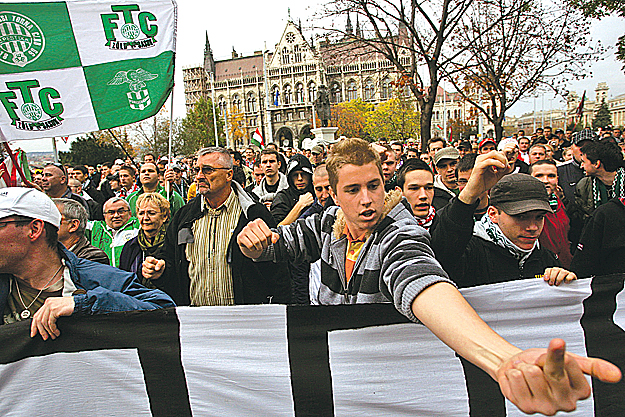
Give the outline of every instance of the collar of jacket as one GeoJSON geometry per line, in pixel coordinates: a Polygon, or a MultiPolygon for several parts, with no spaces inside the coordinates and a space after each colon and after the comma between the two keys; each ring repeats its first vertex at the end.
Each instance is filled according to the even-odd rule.
{"type": "MultiPolygon", "coordinates": [[[[366,234],[366,238],[368,238],[384,219],[392,209],[398,205],[403,198],[402,191],[398,189],[394,189],[385,194],[384,207],[380,220],[374,229],[370,231],[366,234]]],[[[346,222],[344,214],[341,208],[339,208],[336,213],[336,219],[333,226],[333,232],[336,239],[340,239],[343,234],[345,228],[346,222]]]]}

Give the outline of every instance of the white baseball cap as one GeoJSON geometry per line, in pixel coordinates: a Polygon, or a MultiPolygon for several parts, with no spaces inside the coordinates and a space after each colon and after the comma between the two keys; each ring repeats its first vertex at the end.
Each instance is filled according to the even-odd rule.
{"type": "Polygon", "coordinates": [[[47,195],[42,192],[32,188],[16,187],[0,188],[0,219],[12,216],[23,216],[35,219],[39,219],[58,228],[61,222],[61,215],[55,204],[47,195]]]}

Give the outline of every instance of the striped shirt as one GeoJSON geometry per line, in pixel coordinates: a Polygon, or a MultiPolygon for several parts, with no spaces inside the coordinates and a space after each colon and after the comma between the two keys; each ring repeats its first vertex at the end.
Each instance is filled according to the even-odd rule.
{"type": "Polygon", "coordinates": [[[191,306],[224,305],[234,305],[234,295],[231,266],[227,262],[227,248],[242,212],[242,208],[236,194],[232,190],[225,202],[219,207],[215,209],[210,208],[202,197],[201,210],[207,214],[194,222],[192,229],[195,241],[186,245],[186,257],[189,262],[190,294],[190,302],[191,306]]]}

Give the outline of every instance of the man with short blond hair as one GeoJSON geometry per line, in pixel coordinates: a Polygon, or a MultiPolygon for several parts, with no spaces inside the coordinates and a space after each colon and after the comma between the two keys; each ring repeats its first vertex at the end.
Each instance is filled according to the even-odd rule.
{"type": "Polygon", "coordinates": [[[595,373],[614,381],[621,379],[617,368],[598,359],[584,359],[571,355],[566,361],[563,341],[558,339],[552,341],[546,354],[544,368],[536,366],[537,350],[522,352],[501,338],[482,321],[462,297],[434,257],[429,245],[427,232],[420,227],[397,189],[385,197],[380,156],[367,142],[359,139],[347,139],[336,144],[327,163],[332,197],[339,207],[331,207],[318,215],[272,230],[260,219],[251,222],[238,234],[237,243],[244,255],[259,261],[291,259],[313,261],[321,259],[323,272],[318,297],[320,304],[394,303],[397,309],[411,320],[423,323],[455,351],[483,369],[499,382],[505,395],[525,412],[550,412],[570,408],[577,400],[589,397],[590,388],[583,376],[580,366],[588,373],[595,373]],[[563,378],[555,380],[552,375],[552,370],[563,378]],[[605,373],[601,372],[592,366],[600,364],[605,373]]]}

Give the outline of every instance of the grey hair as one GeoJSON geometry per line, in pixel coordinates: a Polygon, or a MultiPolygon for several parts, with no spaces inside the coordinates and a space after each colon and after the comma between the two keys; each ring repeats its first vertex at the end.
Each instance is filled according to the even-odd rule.
{"type": "Polygon", "coordinates": [[[234,164],[233,159],[227,149],[220,147],[206,147],[197,151],[197,156],[198,158],[206,155],[214,153],[218,153],[220,157],[219,159],[225,168],[232,169],[234,164]]]}
{"type": "Polygon", "coordinates": [[[79,220],[79,226],[76,232],[78,235],[83,236],[86,228],[88,217],[87,211],[83,205],[78,202],[71,199],[63,198],[54,198],[53,201],[61,213],[61,215],[67,219],[74,220],[79,220]]]}
{"type": "Polygon", "coordinates": [[[103,210],[106,210],[106,207],[111,204],[121,201],[125,204],[128,209],[130,209],[130,205],[129,204],[125,199],[121,197],[115,196],[116,197],[112,197],[105,202],[103,206],[103,210]]]}

